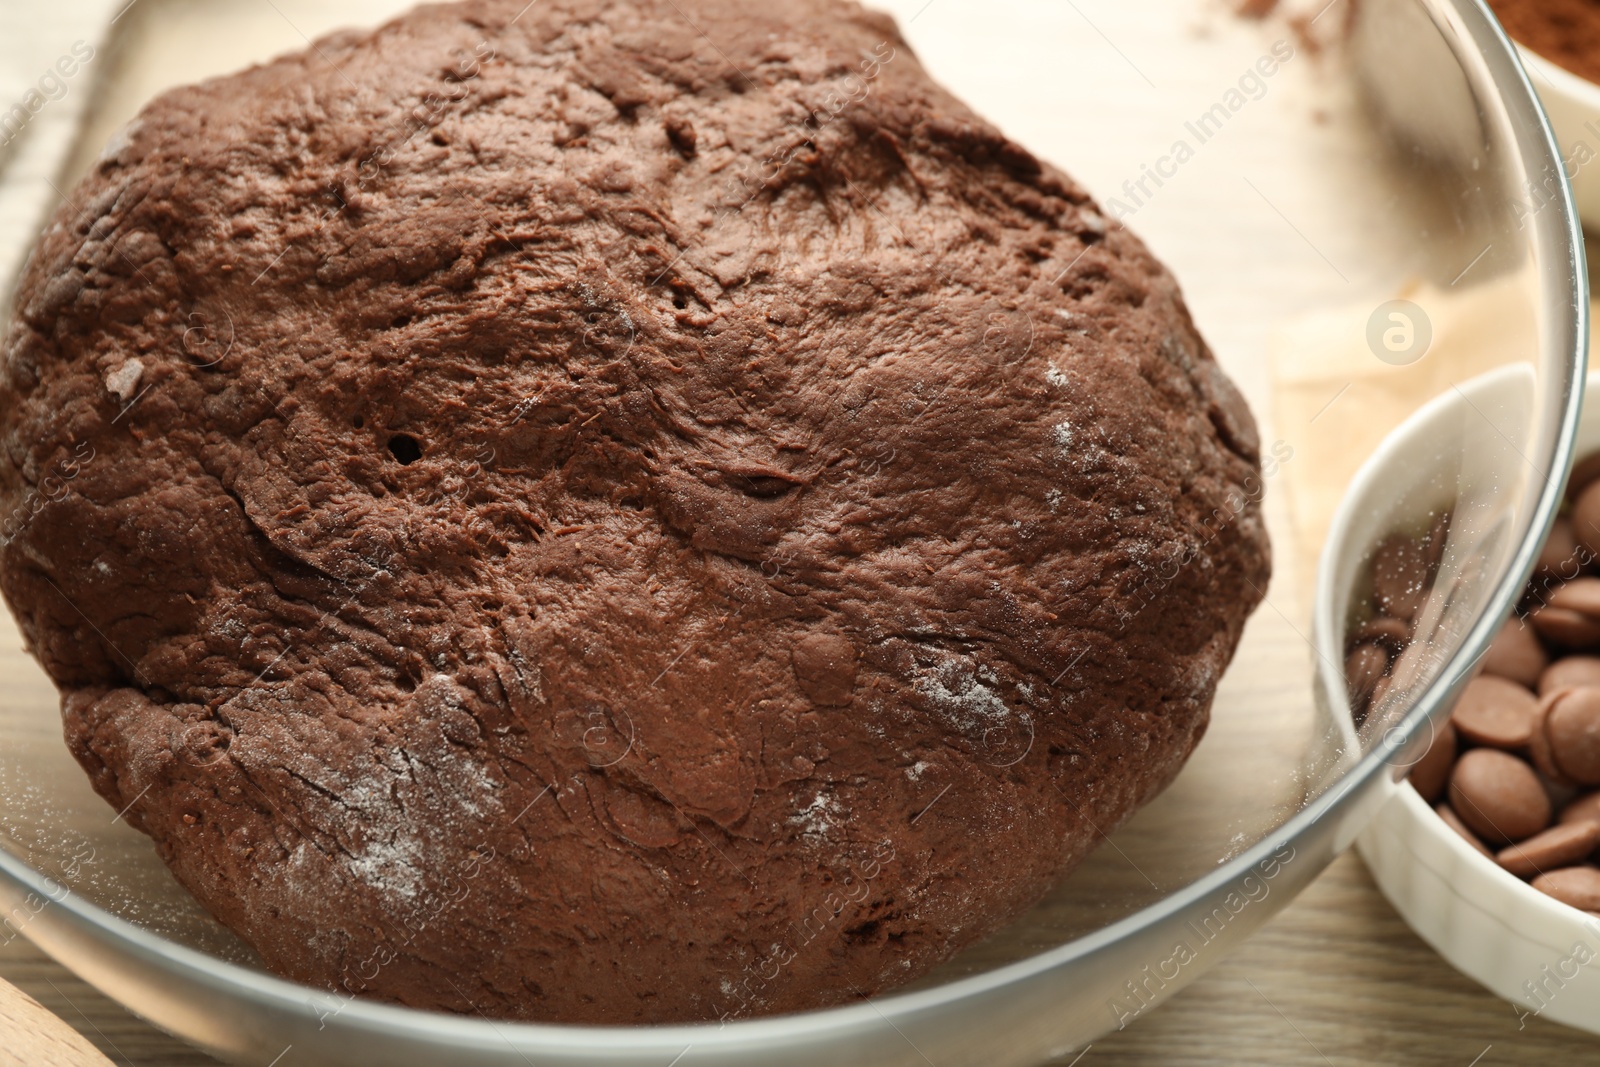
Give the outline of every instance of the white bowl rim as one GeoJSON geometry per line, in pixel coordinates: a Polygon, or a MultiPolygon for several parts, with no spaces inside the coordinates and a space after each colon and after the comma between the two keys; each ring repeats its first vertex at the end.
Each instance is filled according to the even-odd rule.
{"type": "MultiPolygon", "coordinates": [[[[1498,923],[1507,937],[1554,952],[1564,951],[1576,938],[1592,934],[1592,919],[1584,912],[1544,894],[1476,848],[1435,814],[1434,805],[1423,799],[1407,778],[1392,784],[1390,797],[1362,834],[1359,847],[1368,855],[1369,835],[1387,830],[1401,839],[1414,832],[1441,844],[1462,869],[1441,871],[1421,851],[1407,849],[1405,861],[1392,865],[1397,869],[1413,864],[1429,870],[1452,897],[1498,923]],[[1497,904],[1483,900],[1486,889],[1513,897],[1524,919],[1538,918],[1537,924],[1516,924],[1513,917],[1501,918],[1497,904]]],[[[1454,393],[1445,393],[1409,418],[1371,459],[1375,462],[1382,453],[1391,462],[1401,440],[1416,437],[1432,419],[1459,405],[1454,393]]],[[[1587,398],[1600,399],[1600,369],[1587,374],[1584,392],[1587,398]]],[[[1462,386],[1492,388],[1493,371],[1462,386]]],[[[1390,866],[1387,860],[1367,860],[1379,875],[1390,866]]],[[[1319,599],[1325,595],[1323,579],[1331,580],[1331,574],[1319,574],[1319,599]]],[[[1395,901],[1398,911],[1410,922],[1405,904],[1395,901]]],[[[1488,987],[1490,982],[1467,970],[1466,974],[1488,987]]],[[[1434,948],[1449,957],[1451,945],[1439,945],[1434,948]]],[[[1325,571],[1331,571],[1332,552],[1324,558],[1325,571]]]]}
{"type": "Polygon", "coordinates": [[[1556,89],[1574,99],[1585,107],[1600,115],[1600,85],[1563,67],[1527,46],[1517,43],[1515,47],[1525,66],[1556,89]]]}

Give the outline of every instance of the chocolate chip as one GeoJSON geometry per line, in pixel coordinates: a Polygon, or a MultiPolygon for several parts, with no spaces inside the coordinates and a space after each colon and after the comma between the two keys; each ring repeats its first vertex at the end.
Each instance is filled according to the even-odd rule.
{"type": "Polygon", "coordinates": [[[1573,523],[1565,517],[1559,517],[1553,522],[1551,530],[1542,547],[1536,566],[1536,572],[1544,577],[1562,581],[1572,580],[1581,574],[1584,559],[1590,558],[1588,552],[1580,546],[1575,536],[1573,523]]]}
{"type": "Polygon", "coordinates": [[[1501,749],[1519,749],[1529,744],[1538,701],[1531,691],[1507,679],[1490,675],[1483,675],[1469,682],[1452,712],[1451,721],[1462,736],[1473,743],[1501,749]]]}
{"type": "Polygon", "coordinates": [[[1513,617],[1502,627],[1493,640],[1483,662],[1483,672],[1512,680],[1529,689],[1535,688],[1549,663],[1549,658],[1533,630],[1520,619],[1513,617]]]}
{"type": "Polygon", "coordinates": [[[1551,801],[1533,770],[1525,761],[1495,749],[1476,749],[1466,753],[1457,761],[1449,783],[1450,806],[1467,826],[1484,841],[1501,845],[1525,839],[1545,828],[1551,820],[1551,801]]]}
{"type": "Polygon", "coordinates": [[[1540,734],[1538,740],[1531,740],[1530,751],[1537,746],[1542,757],[1556,769],[1555,778],[1583,785],[1600,785],[1600,688],[1582,687],[1557,691],[1540,702],[1541,713],[1534,719],[1540,734]]]}
{"type": "Polygon", "coordinates": [[[1528,620],[1541,637],[1559,646],[1576,649],[1600,645],[1600,621],[1584,613],[1547,603],[1534,609],[1528,616],[1528,620]]]}
{"type": "Polygon", "coordinates": [[[1600,619],[1600,577],[1580,577],[1559,586],[1551,593],[1547,603],[1553,607],[1574,611],[1591,619],[1600,619]]]}
{"type": "Polygon", "coordinates": [[[1379,681],[1387,671],[1389,664],[1388,652],[1377,644],[1362,644],[1355,647],[1347,658],[1345,669],[1347,682],[1353,704],[1358,707],[1365,707],[1379,681]]]}
{"type": "Polygon", "coordinates": [[[1541,697],[1534,714],[1527,754],[1534,767],[1547,779],[1557,784],[1571,785],[1555,762],[1545,727],[1545,721],[1554,702],[1573,690],[1560,688],[1541,697]]]}
{"type": "Polygon", "coordinates": [[[1352,641],[1356,643],[1371,643],[1383,645],[1392,654],[1396,654],[1404,649],[1411,639],[1411,626],[1402,620],[1388,616],[1377,616],[1357,629],[1352,636],[1352,641]]]}
{"type": "Polygon", "coordinates": [[[1579,821],[1591,821],[1600,826],[1600,792],[1591,792],[1571,801],[1561,810],[1558,821],[1562,823],[1569,823],[1579,821]]]}
{"type": "Polygon", "coordinates": [[[1406,620],[1412,619],[1424,601],[1427,587],[1428,562],[1421,546],[1416,539],[1404,534],[1391,534],[1378,544],[1372,563],[1372,577],[1374,596],[1379,609],[1389,615],[1406,620]]]}
{"type": "Polygon", "coordinates": [[[1558,689],[1582,686],[1600,686],[1600,657],[1584,655],[1571,655],[1556,660],[1539,676],[1538,691],[1541,698],[1558,689]]]}
{"type": "Polygon", "coordinates": [[[1581,866],[1550,871],[1532,879],[1533,887],[1562,902],[1585,911],[1600,911],[1600,871],[1593,867],[1581,866]]]}
{"type": "Polygon", "coordinates": [[[1553,826],[1520,843],[1508,846],[1495,856],[1501,866],[1518,877],[1527,878],[1577,863],[1591,854],[1600,839],[1600,823],[1583,820],[1553,826]]]}
{"type": "Polygon", "coordinates": [[[1447,721],[1436,732],[1426,753],[1411,769],[1410,780],[1413,786],[1425,801],[1435,803],[1443,793],[1456,757],[1457,741],[1455,728],[1447,721]]]}

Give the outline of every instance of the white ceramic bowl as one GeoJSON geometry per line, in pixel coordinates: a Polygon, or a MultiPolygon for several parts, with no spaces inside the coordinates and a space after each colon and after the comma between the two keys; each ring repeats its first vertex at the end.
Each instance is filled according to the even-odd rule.
{"type": "MultiPolygon", "coordinates": [[[[1513,1005],[1520,1014],[1541,1016],[1600,1034],[1600,920],[1540,893],[1475,850],[1441,820],[1407,781],[1389,781],[1387,802],[1358,839],[1358,848],[1384,894],[1416,932],[1455,967],[1513,1005]]],[[[1359,578],[1375,535],[1371,514],[1383,512],[1380,496],[1396,501],[1388,510],[1396,526],[1404,527],[1440,501],[1417,487],[1446,484],[1453,473],[1449,466],[1416,460],[1436,456],[1423,445],[1468,429],[1497,395],[1531,388],[1531,376],[1512,366],[1469,382],[1420,410],[1387,439],[1360,474],[1335,523],[1319,583],[1319,644],[1324,655],[1342,659],[1342,621],[1354,597],[1362,595],[1359,578]]],[[[1587,377],[1584,409],[1576,444],[1577,456],[1600,448],[1600,372],[1587,377]]],[[[1345,700],[1342,677],[1330,669],[1324,673],[1337,700],[1345,700]]],[[[1446,564],[1462,565],[1468,552],[1451,547],[1446,564]]],[[[1398,745],[1414,755],[1417,747],[1398,745]]]]}
{"type": "MultiPolygon", "coordinates": [[[[1556,134],[1581,220],[1587,228],[1600,229],[1600,86],[1561,67],[1519,44],[1517,49],[1556,134]]],[[[1537,187],[1527,189],[1522,205],[1516,209],[1520,215],[1544,209],[1553,199],[1555,190],[1537,187]]]]}

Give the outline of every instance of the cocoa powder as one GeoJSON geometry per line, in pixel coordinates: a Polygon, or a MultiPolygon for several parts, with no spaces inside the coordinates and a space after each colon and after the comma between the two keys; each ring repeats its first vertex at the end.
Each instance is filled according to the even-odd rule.
{"type": "Polygon", "coordinates": [[[1600,81],[1600,0],[1489,0],[1489,4],[1512,39],[1562,67],[1591,81],[1600,81]]]}

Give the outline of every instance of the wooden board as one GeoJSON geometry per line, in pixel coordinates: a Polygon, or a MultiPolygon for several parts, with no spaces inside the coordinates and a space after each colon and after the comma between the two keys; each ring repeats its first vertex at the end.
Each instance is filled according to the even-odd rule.
{"type": "Polygon", "coordinates": [[[0,1067],[108,1067],[109,1062],[93,1044],[34,999],[7,982],[0,980],[0,1067]]]}

